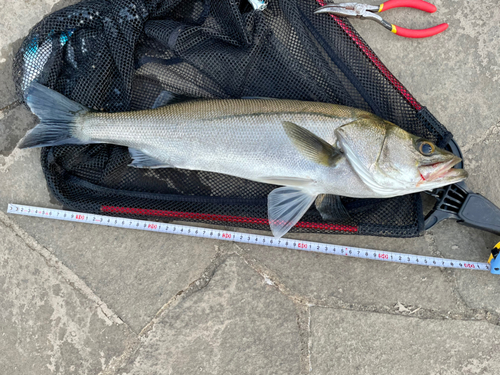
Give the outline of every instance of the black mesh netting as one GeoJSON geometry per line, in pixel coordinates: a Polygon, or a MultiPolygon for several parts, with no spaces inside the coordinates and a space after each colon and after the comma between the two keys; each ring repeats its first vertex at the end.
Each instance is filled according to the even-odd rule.
{"type": "MultiPolygon", "coordinates": [[[[422,108],[387,70],[346,21],[312,13],[320,5],[314,0],[269,0],[268,8],[263,12],[255,11],[246,0],[107,0],[90,0],[61,10],[47,17],[32,29],[16,56],[13,72],[19,96],[34,79],[91,108],[111,112],[151,108],[165,90],[184,98],[236,98],[248,96],[283,98],[336,103],[368,110],[415,134],[431,139],[441,145],[447,142],[450,133],[422,108]]],[[[61,146],[43,149],[41,161],[49,188],[65,208],[79,211],[162,220],[183,220],[268,230],[266,198],[273,186],[213,173],[170,169],[136,169],[127,166],[131,160],[126,148],[109,145],[61,146]]],[[[313,206],[292,231],[334,233],[350,233],[406,237],[419,235],[423,229],[421,200],[418,194],[382,200],[342,199],[352,219],[339,223],[324,222],[313,206]]]]}

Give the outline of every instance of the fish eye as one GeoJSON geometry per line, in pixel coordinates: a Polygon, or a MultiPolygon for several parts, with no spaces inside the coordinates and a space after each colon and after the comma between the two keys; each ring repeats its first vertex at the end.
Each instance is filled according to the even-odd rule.
{"type": "Polygon", "coordinates": [[[418,149],[421,154],[425,156],[429,156],[433,154],[435,150],[435,145],[428,141],[419,141],[418,144],[418,149]]]}

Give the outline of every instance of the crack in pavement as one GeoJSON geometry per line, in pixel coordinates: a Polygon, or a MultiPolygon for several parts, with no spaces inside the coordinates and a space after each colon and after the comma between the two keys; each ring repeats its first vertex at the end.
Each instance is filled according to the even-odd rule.
{"type": "Polygon", "coordinates": [[[116,324],[120,325],[125,324],[120,317],[116,314],[94,293],[92,289],[85,284],[74,272],[67,267],[53,254],[46,248],[41,245],[32,237],[16,224],[8,218],[6,214],[0,211],[0,223],[2,223],[26,244],[26,246],[36,253],[39,254],[49,267],[55,269],[58,274],[73,288],[79,292],[91,301],[95,303],[98,312],[101,317],[105,319],[108,325],[116,324]]]}
{"type": "Polygon", "coordinates": [[[312,371],[311,360],[311,350],[310,311],[309,306],[299,305],[295,305],[297,312],[297,324],[299,329],[300,347],[301,358],[300,359],[300,372],[303,374],[307,374],[312,371]]]}
{"type": "Polygon", "coordinates": [[[21,101],[17,100],[9,104],[2,108],[0,108],[0,114],[3,114],[1,113],[9,111],[17,107],[22,104],[21,101]]]}
{"type": "Polygon", "coordinates": [[[158,311],[153,318],[139,333],[135,341],[130,342],[124,352],[120,356],[113,359],[109,364],[99,375],[114,375],[128,364],[133,355],[140,349],[142,343],[141,339],[154,329],[154,327],[161,319],[166,312],[188,298],[193,294],[205,288],[210,282],[217,270],[233,253],[225,253],[220,247],[216,246],[216,254],[202,273],[200,277],[188,284],[188,286],[178,292],[163,305],[158,311]]]}
{"type": "Polygon", "coordinates": [[[467,311],[457,312],[452,311],[442,312],[435,310],[421,307],[407,306],[403,309],[397,303],[392,309],[386,306],[366,305],[345,302],[335,296],[335,303],[329,303],[325,301],[300,295],[294,293],[283,283],[279,279],[274,272],[247,255],[250,251],[242,248],[234,242],[232,244],[236,250],[226,251],[216,245],[216,255],[198,278],[190,283],[171,298],[161,307],[150,322],[141,330],[136,339],[130,342],[125,350],[119,357],[115,357],[110,363],[99,375],[115,375],[129,363],[131,358],[140,348],[142,344],[142,338],[147,336],[162,318],[166,312],[208,285],[220,266],[231,256],[238,256],[253,270],[262,277],[264,283],[275,288],[294,303],[297,308],[297,323],[299,330],[301,348],[300,369],[302,374],[306,374],[312,371],[311,355],[312,351],[311,322],[311,307],[326,308],[370,313],[385,314],[423,320],[450,320],[473,321],[483,321],[500,327],[500,318],[498,314],[483,310],[467,308],[467,311]]]}
{"type": "MultiPolygon", "coordinates": [[[[311,333],[311,307],[327,308],[371,313],[386,314],[424,320],[445,320],[484,321],[500,327],[500,319],[498,314],[485,310],[473,309],[469,307],[458,292],[459,300],[464,303],[465,311],[450,311],[444,312],[427,308],[407,306],[403,309],[398,309],[396,305],[392,308],[386,306],[366,305],[346,302],[336,297],[328,302],[320,299],[304,296],[293,292],[281,281],[274,271],[261,264],[255,259],[250,256],[252,250],[246,250],[232,242],[235,250],[225,251],[217,246],[215,256],[199,277],[177,293],[160,308],[153,318],[140,332],[135,339],[128,342],[127,347],[119,357],[114,357],[100,375],[115,375],[121,369],[127,365],[132,357],[142,345],[142,338],[146,336],[162,318],[167,311],[195,293],[203,289],[208,285],[220,266],[231,256],[238,256],[253,270],[262,277],[265,283],[275,288],[294,303],[297,309],[297,320],[301,345],[300,369],[303,374],[311,372],[311,360],[312,340],[311,333]]],[[[50,267],[54,268],[69,284],[95,303],[98,308],[110,323],[125,324],[80,278],[58,260],[49,250],[42,246],[27,233],[8,218],[4,213],[0,211],[0,221],[25,242],[28,247],[42,256],[50,267]]],[[[429,236],[429,248],[434,253],[441,255],[435,246],[433,237],[429,236]]],[[[457,280],[451,275],[446,275],[452,281],[457,280]]]]}
{"type": "Polygon", "coordinates": [[[162,306],[151,321],[140,331],[139,336],[140,337],[147,335],[152,330],[154,326],[162,317],[167,310],[178,305],[183,300],[200,290],[205,288],[209,283],[217,270],[232,254],[228,254],[222,251],[219,247],[215,245],[216,252],[215,256],[211,261],[208,267],[205,269],[200,277],[192,282],[184,289],[180,291],[162,306]]]}
{"type": "MultiPolygon", "coordinates": [[[[410,306],[409,311],[400,311],[394,307],[390,308],[386,306],[367,305],[345,302],[337,297],[332,297],[334,303],[318,299],[297,294],[292,291],[282,282],[278,278],[273,271],[260,264],[256,260],[240,252],[250,253],[234,243],[232,244],[237,248],[236,252],[247,264],[264,278],[270,280],[278,290],[297,304],[309,307],[319,307],[355,311],[370,312],[374,313],[394,315],[425,320],[452,320],[475,321],[485,321],[496,326],[500,326],[500,314],[483,309],[474,309],[463,303],[464,311],[441,311],[424,307],[410,306]]],[[[459,294],[457,298],[462,302],[461,296],[459,294]]],[[[452,275],[450,280],[455,280],[452,275]]]]}

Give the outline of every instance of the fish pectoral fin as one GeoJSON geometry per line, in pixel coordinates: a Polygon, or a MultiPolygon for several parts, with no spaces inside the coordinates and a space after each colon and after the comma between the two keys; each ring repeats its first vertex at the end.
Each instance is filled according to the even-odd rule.
{"type": "Polygon", "coordinates": [[[265,176],[258,179],[259,182],[263,182],[269,184],[277,185],[296,186],[308,186],[316,182],[312,179],[304,178],[293,177],[283,176],[265,176]]]}
{"type": "Polygon", "coordinates": [[[315,162],[327,166],[335,166],[343,156],[341,150],[328,143],[308,130],[298,125],[291,122],[285,121],[282,125],[287,135],[290,139],[295,147],[300,151],[302,155],[315,162]]]}
{"type": "Polygon", "coordinates": [[[339,220],[343,220],[350,219],[350,216],[346,209],[342,203],[339,196],[335,195],[327,194],[321,194],[316,197],[315,204],[316,208],[319,212],[323,220],[328,221],[339,220]]]}
{"type": "Polygon", "coordinates": [[[272,232],[275,237],[279,238],[286,234],[302,217],[304,215],[316,198],[316,194],[310,192],[303,188],[297,187],[286,186],[275,189],[268,195],[268,215],[270,227],[272,232]]]}
{"type": "Polygon", "coordinates": [[[173,166],[163,161],[160,161],[148,155],[137,149],[129,148],[129,152],[132,158],[132,162],[128,165],[136,168],[172,168],[173,166]]]}

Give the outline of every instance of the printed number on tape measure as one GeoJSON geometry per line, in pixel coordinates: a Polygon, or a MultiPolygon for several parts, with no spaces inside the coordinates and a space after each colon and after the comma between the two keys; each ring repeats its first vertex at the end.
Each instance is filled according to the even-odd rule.
{"type": "Polygon", "coordinates": [[[250,244],[255,244],[292,249],[353,257],[405,264],[414,264],[427,266],[477,270],[490,270],[489,263],[473,262],[420,256],[353,247],[346,247],[334,245],[301,240],[295,240],[283,238],[279,239],[271,236],[249,234],[224,230],[212,229],[173,224],[169,224],[125,218],[121,218],[52,209],[45,209],[37,207],[9,204],[8,213],[30,216],[42,217],[59,220],[78,222],[123,228],[160,232],[206,238],[213,238],[226,241],[231,241],[250,244]]]}

